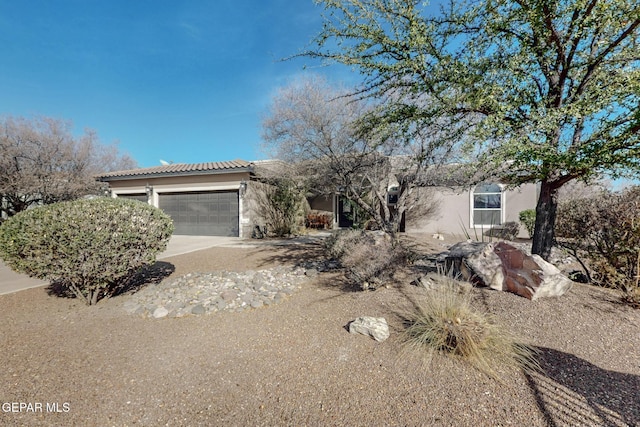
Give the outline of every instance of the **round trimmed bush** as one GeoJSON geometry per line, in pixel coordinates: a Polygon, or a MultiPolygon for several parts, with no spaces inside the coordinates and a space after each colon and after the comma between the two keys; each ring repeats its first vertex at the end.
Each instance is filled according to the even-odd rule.
{"type": "Polygon", "coordinates": [[[158,253],[164,250],[173,231],[173,223],[170,217],[157,208],[137,201],[107,198],[96,198],[51,204],[24,211],[6,220],[0,227],[0,256],[13,270],[66,287],[89,304],[95,304],[100,298],[111,295],[112,291],[146,265],[153,264],[158,253]]]}

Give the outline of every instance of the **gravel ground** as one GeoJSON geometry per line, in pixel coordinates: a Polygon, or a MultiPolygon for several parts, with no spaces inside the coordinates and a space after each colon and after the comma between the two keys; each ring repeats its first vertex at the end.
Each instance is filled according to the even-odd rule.
{"type": "MultiPolygon", "coordinates": [[[[612,292],[577,284],[565,297],[531,302],[515,295],[480,289],[474,290],[478,306],[495,315],[511,331],[539,349],[544,373],[528,375],[504,370],[501,383],[462,363],[439,357],[426,367],[418,355],[403,353],[400,336],[402,325],[399,317],[424,290],[407,285],[408,280],[371,292],[350,292],[336,273],[322,273],[279,304],[241,312],[221,312],[200,316],[158,319],[129,316],[123,309],[127,294],[87,307],[77,300],[48,295],[46,287],[0,296],[0,425],[121,426],[305,425],[384,426],[602,426],[640,425],[640,312],[618,304],[612,292]],[[362,315],[387,318],[392,334],[383,344],[361,335],[351,335],[344,329],[348,322],[362,315]]],[[[191,272],[262,269],[315,257],[314,246],[268,247],[257,248],[214,248],[163,260],[159,275],[167,280],[191,272]]]]}

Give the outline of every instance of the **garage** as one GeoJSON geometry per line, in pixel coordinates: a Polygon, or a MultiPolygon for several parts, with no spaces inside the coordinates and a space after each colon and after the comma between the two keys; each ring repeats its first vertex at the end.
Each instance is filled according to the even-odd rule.
{"type": "Polygon", "coordinates": [[[230,236],[235,237],[239,236],[239,207],[237,191],[212,191],[206,192],[158,193],[159,207],[173,219],[175,228],[174,234],[184,235],[230,236]]]}

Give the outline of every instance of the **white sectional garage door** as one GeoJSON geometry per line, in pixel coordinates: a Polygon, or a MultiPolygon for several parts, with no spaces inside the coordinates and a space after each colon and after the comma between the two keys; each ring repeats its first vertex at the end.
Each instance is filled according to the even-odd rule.
{"type": "Polygon", "coordinates": [[[159,207],[173,218],[175,229],[174,234],[183,235],[239,236],[238,223],[239,218],[238,197],[238,191],[225,191],[221,192],[159,193],[159,207]]]}

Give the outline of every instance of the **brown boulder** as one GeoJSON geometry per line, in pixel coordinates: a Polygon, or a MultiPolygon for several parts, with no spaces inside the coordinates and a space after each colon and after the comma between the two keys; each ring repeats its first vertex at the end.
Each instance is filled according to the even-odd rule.
{"type": "Polygon", "coordinates": [[[445,261],[448,269],[458,276],[475,283],[479,282],[494,289],[511,292],[533,300],[541,297],[560,296],[567,292],[572,286],[572,281],[561,274],[557,268],[536,255],[530,255],[519,249],[505,242],[492,243],[467,242],[457,244],[451,247],[445,261]]]}

